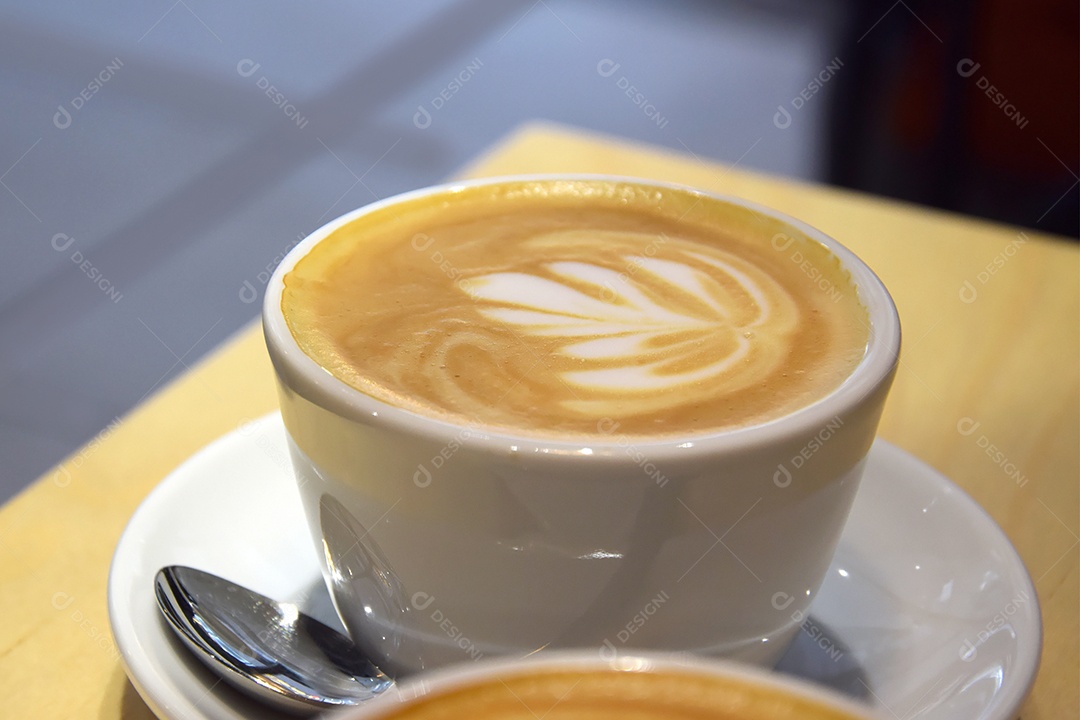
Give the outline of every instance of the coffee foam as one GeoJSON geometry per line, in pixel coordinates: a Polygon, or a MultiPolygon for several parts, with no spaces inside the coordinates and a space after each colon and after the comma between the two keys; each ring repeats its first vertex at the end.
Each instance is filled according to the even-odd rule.
{"type": "Polygon", "coordinates": [[[729,253],[668,238],[650,258],[640,254],[657,238],[636,233],[577,232],[534,236],[527,245],[555,247],[571,244],[577,251],[597,252],[614,245],[636,246],[638,253],[614,255],[615,268],[591,262],[563,261],[541,264],[537,274],[510,272],[480,275],[463,284],[464,291],[477,302],[479,313],[527,338],[557,338],[556,351],[581,367],[558,372],[557,379],[571,387],[575,397],[561,403],[567,411],[593,417],[640,414],[676,408],[702,383],[708,383],[715,394],[728,394],[765,379],[774,372],[791,348],[791,335],[800,315],[791,295],[769,276],[729,253]],[[633,277],[616,268],[636,267],[633,277]]]}
{"type": "Polygon", "coordinates": [[[858,362],[866,345],[865,312],[835,257],[819,244],[799,235],[795,263],[790,243],[781,250],[771,242],[779,223],[766,217],[760,230],[741,208],[688,192],[617,183],[561,182],[484,186],[407,203],[356,220],[325,239],[286,275],[282,309],[301,348],[344,382],[387,402],[458,423],[539,435],[598,434],[598,425],[631,435],[686,434],[753,424],[785,414],[836,387],[858,362]],[[822,278],[843,290],[841,304],[821,291],[822,278]],[[804,264],[815,269],[816,285],[804,264]]]}
{"type": "Polygon", "coordinates": [[[520,720],[543,717],[549,720],[620,720],[629,717],[645,720],[855,720],[860,718],[830,704],[750,680],[686,671],[613,671],[570,669],[543,669],[530,672],[504,673],[449,689],[439,689],[398,706],[388,704],[378,717],[420,720],[456,720],[460,718],[482,718],[486,720],[520,720]]]}

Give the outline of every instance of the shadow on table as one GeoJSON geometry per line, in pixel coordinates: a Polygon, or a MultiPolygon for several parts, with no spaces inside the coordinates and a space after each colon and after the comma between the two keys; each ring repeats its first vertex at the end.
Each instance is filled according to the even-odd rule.
{"type": "Polygon", "coordinates": [[[156,716],[145,703],[126,675],[122,666],[118,661],[114,669],[106,691],[100,712],[100,717],[109,719],[120,718],[124,720],[156,720],[156,716]]]}
{"type": "Polygon", "coordinates": [[[123,692],[120,710],[120,717],[123,720],[157,720],[154,714],[145,703],[132,684],[125,677],[125,687],[123,692]]]}

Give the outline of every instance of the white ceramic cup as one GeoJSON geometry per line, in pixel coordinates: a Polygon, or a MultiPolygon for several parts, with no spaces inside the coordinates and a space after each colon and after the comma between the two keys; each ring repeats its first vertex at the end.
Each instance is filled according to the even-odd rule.
{"type": "Polygon", "coordinates": [[[539,654],[525,659],[501,659],[459,664],[419,675],[393,687],[374,700],[344,712],[332,714],[333,720],[379,720],[384,718],[409,717],[408,710],[421,704],[439,709],[438,717],[484,717],[476,711],[477,697],[469,698],[469,691],[481,690],[480,695],[509,704],[526,717],[583,716],[582,707],[575,707],[571,693],[581,685],[564,690],[565,684],[534,698],[522,699],[514,680],[521,677],[542,678],[548,673],[601,673],[607,678],[603,684],[610,688],[610,672],[634,676],[626,694],[618,696],[627,704],[602,715],[590,704],[588,717],[622,717],[629,711],[642,712],[642,698],[646,698],[658,717],[673,717],[679,711],[663,705],[690,695],[671,691],[672,685],[664,685],[667,691],[656,689],[666,676],[687,676],[697,682],[692,686],[703,707],[678,717],[701,717],[700,710],[713,711],[723,717],[817,720],[874,720],[879,717],[871,707],[828,689],[777,673],[734,662],[679,655],[636,654],[604,660],[594,652],[570,651],[539,654]],[[563,715],[553,711],[563,697],[563,715]],[[451,706],[461,713],[448,715],[451,706]]]}
{"type": "MultiPolygon", "coordinates": [[[[777,420],[751,427],[685,438],[644,441],[622,437],[613,421],[599,420],[604,440],[549,441],[464,427],[388,405],[342,383],[299,349],[280,310],[284,275],[322,239],[341,226],[386,205],[461,186],[456,184],[423,189],[377,202],[334,220],[299,243],[283,260],[268,283],[263,315],[267,346],[278,377],[281,407],[302,499],[339,615],[352,635],[384,670],[393,676],[489,655],[523,655],[539,648],[598,647],[610,655],[631,650],[686,651],[732,657],[767,665],[775,662],[795,633],[826,573],[852,503],[898,359],[901,325],[889,294],[874,273],[847,249],[803,223],[744,201],[702,193],[703,201],[731,203],[781,253],[792,236],[807,236],[827,246],[849,273],[870,318],[867,354],[845,382],[822,399],[777,420]]],[[[477,181],[501,182],[535,176],[477,181]]]]}

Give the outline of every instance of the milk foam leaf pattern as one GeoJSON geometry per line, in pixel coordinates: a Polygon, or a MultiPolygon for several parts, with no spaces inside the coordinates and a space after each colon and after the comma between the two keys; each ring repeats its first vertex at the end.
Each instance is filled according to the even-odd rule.
{"type": "Polygon", "coordinates": [[[767,376],[785,359],[798,318],[798,308],[780,285],[761,270],[721,250],[703,253],[669,249],[668,257],[621,256],[614,266],[578,261],[553,261],[540,266],[536,274],[523,272],[497,272],[471,278],[460,287],[477,302],[482,315],[511,327],[524,338],[560,339],[559,354],[575,361],[573,368],[562,371],[561,380],[584,393],[565,404],[585,413],[597,410],[606,393],[630,402],[629,411],[654,409],[685,400],[676,390],[707,386],[709,394],[734,392],[767,376]],[[635,408],[633,403],[646,404],[649,408],[635,408]]]}

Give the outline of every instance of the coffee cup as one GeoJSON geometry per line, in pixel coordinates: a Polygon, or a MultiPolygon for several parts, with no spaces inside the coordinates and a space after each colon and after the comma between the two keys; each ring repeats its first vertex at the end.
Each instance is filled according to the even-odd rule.
{"type": "Polygon", "coordinates": [[[675,656],[635,655],[606,660],[578,650],[525,659],[486,660],[421,674],[387,691],[383,696],[356,709],[333,716],[338,720],[502,719],[519,718],[618,720],[629,717],[645,720],[676,720],[683,718],[718,720],[872,720],[875,716],[869,707],[826,689],[796,679],[734,662],[675,656]]]}
{"type": "Polygon", "coordinates": [[[678,186],[610,176],[533,176],[455,183],[407,193],[353,211],[314,232],[287,254],[268,284],[262,317],[303,508],[338,612],[352,636],[384,671],[396,677],[462,661],[589,646],[610,657],[642,651],[686,651],[770,665],[783,653],[817,592],[841,535],[898,361],[901,328],[891,297],[874,273],[852,253],[819,231],[767,208],[678,186]]]}

